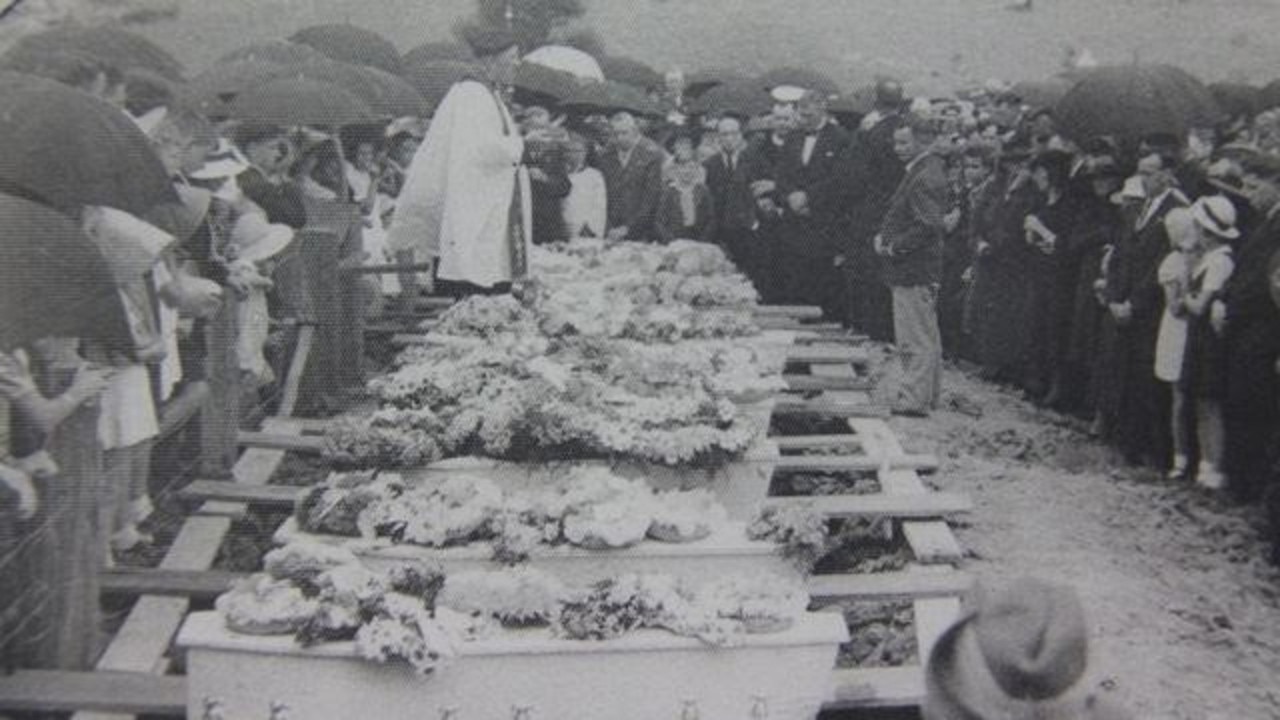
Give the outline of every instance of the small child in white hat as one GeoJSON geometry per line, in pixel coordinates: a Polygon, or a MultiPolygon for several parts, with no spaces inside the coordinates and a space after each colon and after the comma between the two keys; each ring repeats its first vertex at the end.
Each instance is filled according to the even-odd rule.
{"type": "Polygon", "coordinates": [[[246,212],[237,219],[231,230],[228,254],[233,256],[228,265],[232,283],[247,294],[237,308],[238,333],[236,351],[239,368],[260,385],[272,382],[275,376],[267,362],[263,350],[269,335],[270,318],[267,301],[267,292],[273,285],[271,278],[274,268],[273,259],[292,242],[294,235],[293,229],[285,225],[268,223],[264,213],[246,212]]]}

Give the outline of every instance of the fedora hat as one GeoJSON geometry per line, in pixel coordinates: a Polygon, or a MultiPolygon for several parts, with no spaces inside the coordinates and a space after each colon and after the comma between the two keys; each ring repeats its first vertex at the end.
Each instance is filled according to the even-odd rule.
{"type": "Polygon", "coordinates": [[[1204,230],[1222,239],[1233,240],[1240,237],[1240,232],[1236,226],[1237,216],[1235,207],[1226,197],[1219,195],[1201,197],[1191,205],[1191,215],[1196,224],[1204,230]]]}

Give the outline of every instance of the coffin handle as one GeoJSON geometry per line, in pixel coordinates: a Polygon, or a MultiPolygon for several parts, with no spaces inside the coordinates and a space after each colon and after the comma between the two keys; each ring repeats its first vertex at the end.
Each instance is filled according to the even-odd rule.
{"type": "Polygon", "coordinates": [[[752,707],[750,717],[754,720],[765,720],[769,717],[768,700],[766,696],[758,695],[752,695],[752,707]]]}
{"type": "Polygon", "coordinates": [[[448,706],[441,709],[439,716],[439,720],[457,720],[459,716],[459,706],[448,706]]]}
{"type": "Polygon", "coordinates": [[[270,720],[290,720],[292,716],[290,706],[284,702],[278,701],[271,701],[270,706],[270,720]]]}
{"type": "Polygon", "coordinates": [[[221,698],[206,696],[202,700],[203,711],[202,712],[201,720],[225,720],[225,703],[221,698]]]}
{"type": "Polygon", "coordinates": [[[697,701],[692,699],[683,699],[680,720],[700,720],[700,713],[697,701]]]}
{"type": "Polygon", "coordinates": [[[520,706],[513,706],[513,720],[533,720],[535,708],[533,705],[524,705],[520,706]]]}

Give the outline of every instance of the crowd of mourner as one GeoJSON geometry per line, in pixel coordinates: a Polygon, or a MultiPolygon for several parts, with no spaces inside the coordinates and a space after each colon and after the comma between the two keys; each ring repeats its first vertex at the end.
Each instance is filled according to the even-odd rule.
{"type": "MultiPolygon", "coordinates": [[[[910,98],[898,82],[881,80],[863,113],[841,112],[824,90],[785,83],[761,89],[765,112],[691,112],[685,78],[675,71],[650,93],[654,110],[580,111],[515,96],[512,102],[531,182],[532,242],[543,245],[583,237],[651,242],[692,239],[718,244],[754,283],[765,303],[821,306],[827,318],[878,341],[897,342],[905,373],[894,411],[920,416],[940,408],[943,358],[966,364],[985,379],[1018,389],[1038,405],[1075,416],[1126,459],[1246,503],[1262,502],[1274,480],[1280,421],[1280,308],[1273,290],[1280,246],[1280,110],[1233,117],[1218,126],[1132,137],[1069,137],[1056,126],[1053,108],[1032,106],[1007,86],[994,84],[944,99],[910,98]]],[[[0,215],[6,239],[25,228],[87,239],[104,253],[123,313],[119,329],[104,321],[71,339],[39,325],[41,298],[31,298],[33,328],[5,333],[0,355],[0,621],[5,662],[8,666],[87,667],[98,650],[97,570],[151,538],[145,533],[150,467],[164,406],[201,378],[207,324],[229,297],[236,297],[235,361],[251,387],[279,382],[268,358],[274,308],[273,267],[302,228],[333,204],[359,208],[364,262],[386,265],[406,259],[393,240],[398,195],[431,121],[418,116],[330,131],[212,118],[154,92],[155,86],[103,61],[50,56],[33,73],[0,75],[0,96],[17,87],[54,88],[112,105],[144,133],[181,202],[172,214],[144,218],[117,206],[52,202],[42,190],[0,177],[0,215]],[[97,487],[64,487],[47,448],[61,423],[90,401],[97,404],[96,433],[104,463],[97,487]]],[[[368,275],[364,305],[372,317],[398,298],[425,291],[464,293],[484,288],[436,287],[428,274],[368,275]]],[[[42,279],[44,285],[78,284],[75,277],[42,279]]]]}

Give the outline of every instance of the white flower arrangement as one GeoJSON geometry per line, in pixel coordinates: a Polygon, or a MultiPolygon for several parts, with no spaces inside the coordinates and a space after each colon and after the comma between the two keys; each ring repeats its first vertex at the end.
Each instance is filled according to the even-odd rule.
{"type": "Polygon", "coordinates": [[[555,618],[561,605],[569,595],[569,590],[559,581],[546,573],[527,567],[520,567],[494,571],[469,571],[448,576],[438,603],[460,612],[493,619],[507,626],[545,625],[555,618]]]}

